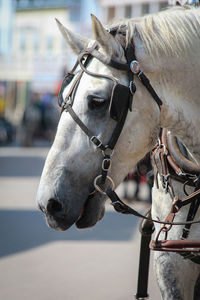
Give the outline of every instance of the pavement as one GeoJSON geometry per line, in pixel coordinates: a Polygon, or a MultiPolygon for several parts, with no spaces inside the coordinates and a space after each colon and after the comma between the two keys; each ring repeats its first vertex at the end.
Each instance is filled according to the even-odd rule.
{"type": "MultiPolygon", "coordinates": [[[[0,300],[64,300],[132,300],[136,291],[140,241],[140,235],[138,229],[138,220],[135,216],[121,215],[114,212],[111,206],[107,204],[105,218],[91,229],[79,230],[74,227],[65,232],[58,232],[47,227],[43,214],[36,210],[35,201],[36,191],[48,148],[34,148],[26,149],[14,147],[0,147],[0,300]]],[[[151,258],[149,281],[149,288],[150,300],[157,300],[161,299],[154,277],[151,258]]],[[[142,212],[147,211],[148,205],[142,202],[135,203],[135,208],[142,212]]],[[[142,199],[146,192],[144,185],[140,191],[142,199]]],[[[117,192],[122,193],[122,185],[117,192]]]]}

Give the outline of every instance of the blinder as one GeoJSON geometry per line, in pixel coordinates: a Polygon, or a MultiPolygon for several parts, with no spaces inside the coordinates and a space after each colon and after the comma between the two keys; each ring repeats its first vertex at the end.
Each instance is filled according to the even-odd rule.
{"type": "MultiPolygon", "coordinates": [[[[120,122],[125,112],[130,106],[130,88],[121,84],[114,84],[112,92],[111,97],[109,108],[109,113],[111,118],[118,122],[120,122]]],[[[58,99],[58,103],[61,108],[63,104],[64,103],[63,94],[65,88],[70,84],[73,79],[75,75],[75,74],[68,73],[64,78],[59,92],[58,99]]]]}
{"type": "Polygon", "coordinates": [[[64,78],[62,82],[62,84],[59,92],[58,99],[58,103],[61,108],[64,102],[63,95],[63,93],[64,89],[70,84],[73,79],[75,75],[76,74],[68,73],[67,73],[64,78]]]}
{"type": "MultiPolygon", "coordinates": [[[[111,118],[118,122],[120,122],[126,110],[130,109],[130,99],[132,99],[132,97],[130,97],[130,88],[124,85],[115,82],[112,90],[110,103],[109,108],[109,113],[111,118]]],[[[63,94],[64,90],[72,81],[75,75],[71,73],[67,73],[63,80],[59,93],[58,98],[58,103],[61,108],[63,104],[64,103],[63,94]]]]}
{"type": "MultiPolygon", "coordinates": [[[[122,63],[112,59],[107,62],[105,58],[102,58],[103,55],[98,51],[98,44],[94,43],[92,47],[84,50],[79,54],[76,62],[72,70],[64,78],[58,97],[58,102],[63,111],[69,112],[71,116],[94,144],[102,150],[109,149],[113,150],[117,142],[123,128],[127,116],[128,110],[132,111],[132,104],[133,96],[136,90],[136,87],[134,81],[134,76],[135,72],[133,72],[131,66],[133,62],[137,62],[134,52],[133,46],[129,45],[125,51],[125,56],[127,60],[127,63],[122,63]],[[72,107],[76,91],[83,74],[85,73],[96,78],[99,78],[111,80],[113,84],[109,108],[110,117],[116,121],[116,125],[110,139],[105,146],[100,139],[93,134],[81,120],[74,111],[72,107]],[[127,73],[129,82],[129,86],[122,85],[117,81],[115,77],[104,74],[94,73],[86,68],[92,58],[96,58],[105,64],[113,68],[120,70],[127,70],[127,73]],[[63,98],[63,90],[70,84],[73,79],[72,84],[64,100],[63,98]],[[81,70],[77,73],[77,75],[74,79],[75,71],[79,65],[81,70]]],[[[162,102],[151,85],[148,79],[141,70],[136,74],[158,105],[160,110],[162,102]]]]}
{"type": "Polygon", "coordinates": [[[130,99],[130,91],[129,87],[125,86],[121,84],[115,84],[112,91],[110,104],[109,109],[110,117],[115,120],[115,121],[120,122],[126,110],[127,111],[129,109],[130,99]]]}

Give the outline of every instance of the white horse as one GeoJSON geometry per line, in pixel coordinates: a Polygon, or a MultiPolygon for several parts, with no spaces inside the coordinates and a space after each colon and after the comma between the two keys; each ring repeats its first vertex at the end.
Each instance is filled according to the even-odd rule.
{"type": "MultiPolygon", "coordinates": [[[[97,41],[101,51],[108,60],[112,57],[121,62],[126,62],[123,46],[133,43],[136,56],[144,72],[150,80],[152,85],[163,102],[161,112],[149,93],[136,77],[135,83],[137,88],[133,101],[133,111],[129,112],[122,132],[116,146],[112,159],[112,167],[109,174],[117,186],[141,158],[152,149],[158,137],[160,128],[167,128],[184,143],[198,162],[200,161],[200,99],[199,95],[200,77],[200,9],[191,9],[176,8],[140,18],[123,21],[114,25],[126,24],[126,37],[119,33],[116,39],[106,30],[96,18],[92,15],[92,25],[94,40],[86,39],[71,32],[59,23],[59,27],[67,43],[76,54],[97,41]]],[[[38,206],[45,212],[48,225],[57,230],[66,230],[75,223],[78,228],[83,228],[95,225],[104,216],[104,206],[107,196],[97,193],[91,200],[89,196],[94,179],[101,169],[102,157],[101,151],[93,145],[85,134],[75,122],[68,113],[63,112],[60,119],[55,140],[47,157],[40,183],[37,196],[38,206]]],[[[106,144],[110,137],[115,126],[115,121],[110,118],[107,104],[110,98],[111,84],[110,80],[90,76],[84,72],[75,94],[73,106],[74,111],[88,128],[106,144]]],[[[199,274],[199,265],[195,264],[189,260],[185,260],[176,253],[156,252],[155,257],[155,270],[162,296],[166,300],[188,300],[193,299],[194,286],[199,274]]],[[[152,216],[163,221],[168,214],[171,204],[171,198],[163,191],[161,184],[159,189],[153,187],[153,195],[152,216]]],[[[127,73],[108,66],[93,57],[86,69],[94,73],[109,75],[115,78],[124,85],[128,85],[127,73]]],[[[183,226],[174,226],[169,234],[169,239],[180,239],[183,226]]],[[[177,215],[175,221],[186,221],[188,207],[184,207],[177,215]]],[[[190,238],[199,238],[199,223],[191,227],[190,238]]],[[[182,187],[177,181],[174,185],[176,195],[182,198],[182,187]]],[[[69,90],[71,84],[63,91],[63,98],[69,90]]],[[[160,230],[160,225],[156,225],[156,231],[160,230]]],[[[197,295],[195,299],[200,299],[197,295]]],[[[199,218],[199,212],[196,217],[199,218]]]]}

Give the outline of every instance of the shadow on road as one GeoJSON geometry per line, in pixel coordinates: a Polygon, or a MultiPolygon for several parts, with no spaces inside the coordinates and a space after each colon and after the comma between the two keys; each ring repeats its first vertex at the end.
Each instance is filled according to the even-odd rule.
{"type": "Polygon", "coordinates": [[[127,241],[132,239],[134,234],[138,227],[138,220],[136,217],[125,215],[120,215],[114,212],[107,212],[102,221],[92,228],[83,230],[78,230],[74,226],[65,232],[58,232],[48,228],[44,219],[40,212],[27,210],[0,210],[0,235],[1,239],[0,250],[0,257],[6,256],[31,249],[47,243],[60,240],[65,241],[117,241],[127,241]]]}

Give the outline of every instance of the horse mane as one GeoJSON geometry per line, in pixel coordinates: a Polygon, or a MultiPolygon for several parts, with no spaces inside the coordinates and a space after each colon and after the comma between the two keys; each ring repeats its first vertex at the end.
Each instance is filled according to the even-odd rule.
{"type": "Polygon", "coordinates": [[[181,56],[184,52],[187,53],[192,51],[199,52],[200,47],[197,47],[197,42],[199,46],[200,36],[200,8],[196,9],[185,8],[181,7],[175,7],[155,14],[151,14],[143,17],[138,18],[128,19],[121,20],[116,23],[112,24],[112,26],[119,26],[119,30],[121,25],[126,25],[126,45],[132,42],[136,36],[141,40],[148,54],[153,57],[158,57],[162,54],[169,56],[181,56]]]}

